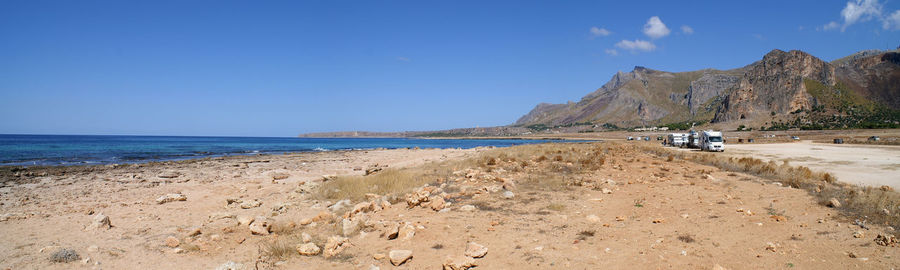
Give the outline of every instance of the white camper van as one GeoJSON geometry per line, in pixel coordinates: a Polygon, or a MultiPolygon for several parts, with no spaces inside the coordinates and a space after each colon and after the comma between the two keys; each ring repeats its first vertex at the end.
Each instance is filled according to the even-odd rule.
{"type": "Polygon", "coordinates": [[[715,151],[724,152],[725,149],[723,136],[721,132],[713,131],[703,131],[700,135],[700,147],[701,151],[715,151]]]}
{"type": "Polygon", "coordinates": [[[688,135],[687,137],[686,146],[688,148],[700,148],[700,136],[698,132],[691,130],[688,135]]]}
{"type": "Polygon", "coordinates": [[[669,145],[679,147],[684,145],[687,141],[687,134],[681,133],[672,133],[668,135],[668,143],[669,145]]]}

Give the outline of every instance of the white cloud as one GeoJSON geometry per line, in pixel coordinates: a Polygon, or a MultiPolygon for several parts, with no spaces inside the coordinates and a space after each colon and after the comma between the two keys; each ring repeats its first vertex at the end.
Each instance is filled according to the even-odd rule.
{"type": "Polygon", "coordinates": [[[682,25],[684,26],[681,26],[682,33],[689,35],[693,34],[694,32],[694,31],[691,27],[687,25],[682,25]]]}
{"type": "Polygon", "coordinates": [[[886,30],[900,30],[900,10],[896,11],[890,15],[886,16],[883,20],[883,28],[886,30]]]}
{"type": "Polygon", "coordinates": [[[843,32],[848,26],[857,22],[861,22],[880,17],[882,12],[882,5],[876,0],[856,0],[856,2],[850,1],[841,12],[844,23],[842,30],[843,32]]]}
{"type": "Polygon", "coordinates": [[[644,26],[643,33],[649,37],[655,39],[663,37],[669,35],[671,31],[666,26],[660,19],[658,16],[652,16],[647,22],[644,26]]]}
{"type": "Polygon", "coordinates": [[[832,30],[837,28],[841,25],[834,21],[832,21],[828,23],[821,27],[822,30],[832,30]]]}
{"type": "Polygon", "coordinates": [[[618,55],[618,51],[614,49],[607,49],[606,48],[605,53],[612,56],[616,56],[618,55]]]}
{"type": "Polygon", "coordinates": [[[611,34],[612,32],[604,28],[592,27],[591,26],[590,31],[591,35],[594,37],[603,36],[607,36],[611,34]]]}
{"type": "Polygon", "coordinates": [[[634,52],[640,51],[649,52],[655,50],[656,46],[652,43],[648,41],[640,40],[636,40],[632,41],[628,40],[623,40],[615,44],[616,47],[634,52]]]}

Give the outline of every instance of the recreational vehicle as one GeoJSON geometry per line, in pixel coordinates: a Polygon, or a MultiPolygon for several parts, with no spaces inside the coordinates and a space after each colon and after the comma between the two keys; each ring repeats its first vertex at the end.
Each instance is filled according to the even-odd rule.
{"type": "Polygon", "coordinates": [[[700,147],[701,151],[715,151],[724,152],[725,148],[724,144],[724,140],[721,132],[713,131],[704,131],[700,133],[700,147]]]}

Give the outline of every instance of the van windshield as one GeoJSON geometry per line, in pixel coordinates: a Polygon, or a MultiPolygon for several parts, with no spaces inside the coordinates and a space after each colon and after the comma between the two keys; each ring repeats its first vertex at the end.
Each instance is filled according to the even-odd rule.
{"type": "Polygon", "coordinates": [[[720,137],[716,136],[718,137],[709,137],[709,141],[712,142],[722,142],[722,137],[720,137]]]}

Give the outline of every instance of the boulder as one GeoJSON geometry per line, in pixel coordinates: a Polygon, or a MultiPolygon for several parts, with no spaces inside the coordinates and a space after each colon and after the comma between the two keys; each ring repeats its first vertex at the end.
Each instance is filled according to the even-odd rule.
{"type": "Polygon", "coordinates": [[[478,266],[473,258],[464,256],[452,256],[448,255],[445,259],[442,265],[443,270],[466,270],[478,266]]]}
{"type": "Polygon", "coordinates": [[[339,236],[331,236],[327,241],[324,247],[323,255],[328,258],[338,255],[340,253],[345,249],[351,245],[348,238],[339,236]]]}
{"type": "Polygon", "coordinates": [[[388,227],[386,232],[385,234],[388,240],[392,240],[395,239],[399,236],[399,232],[401,225],[399,224],[393,224],[392,226],[388,227]]]}
{"type": "Polygon", "coordinates": [[[826,201],[826,206],[834,208],[839,208],[842,206],[839,200],[835,198],[831,198],[827,203],[826,201]]]}
{"type": "Polygon", "coordinates": [[[401,265],[411,259],[412,257],[413,252],[410,250],[391,250],[389,253],[388,257],[390,258],[391,263],[395,266],[397,266],[401,265]]]}
{"type": "Polygon", "coordinates": [[[474,242],[469,242],[467,245],[465,253],[466,256],[474,258],[480,258],[485,256],[488,251],[488,248],[474,242]]]}
{"type": "Polygon", "coordinates": [[[400,227],[398,231],[398,237],[402,238],[402,240],[407,240],[413,238],[416,232],[415,233],[415,228],[412,224],[408,223],[406,223],[401,226],[400,227]]]}
{"type": "Polygon", "coordinates": [[[900,241],[893,235],[886,235],[878,234],[874,240],[875,241],[877,245],[895,247],[899,245],[900,245],[900,241]]]}
{"type": "Polygon", "coordinates": [[[252,234],[259,235],[268,235],[271,231],[271,222],[266,217],[262,216],[258,216],[250,223],[249,228],[252,234]]]}
{"type": "Polygon", "coordinates": [[[156,199],[156,203],[158,204],[162,204],[170,202],[181,201],[186,201],[187,198],[186,195],[177,193],[171,193],[162,196],[156,199]]]}
{"type": "Polygon", "coordinates": [[[317,255],[321,252],[321,249],[315,244],[310,242],[310,243],[299,244],[296,248],[296,249],[300,255],[308,256],[312,256],[317,255]]]}
{"type": "Polygon", "coordinates": [[[429,200],[431,201],[429,205],[431,209],[435,211],[439,211],[443,209],[445,206],[445,200],[440,196],[434,196],[429,200]]]}
{"type": "Polygon", "coordinates": [[[173,248],[177,247],[180,245],[180,241],[176,238],[172,236],[170,236],[166,238],[165,242],[166,246],[173,248]]]}
{"type": "Polygon", "coordinates": [[[92,224],[91,223],[91,228],[96,229],[108,229],[112,227],[111,225],[110,218],[107,216],[101,213],[99,213],[94,216],[92,224]]]}

